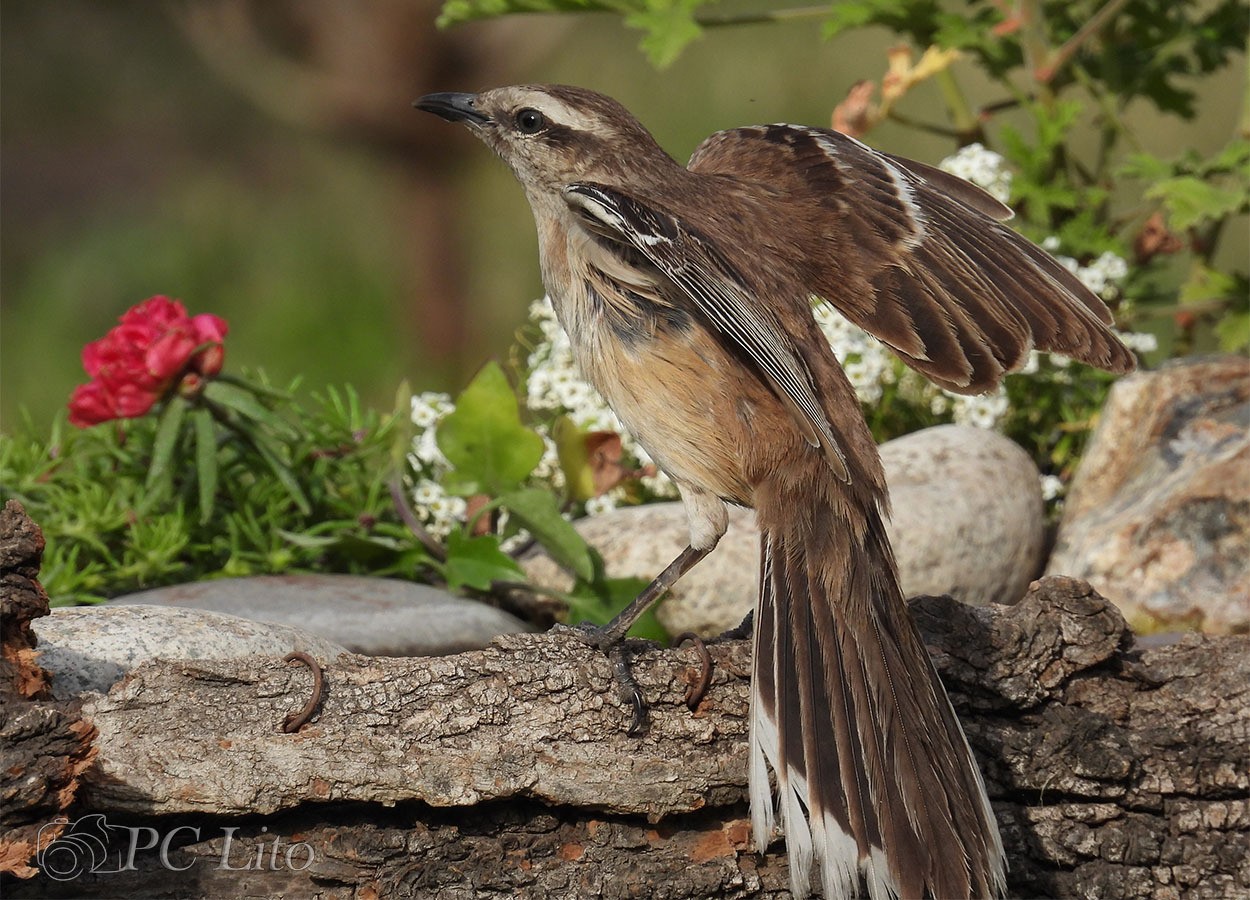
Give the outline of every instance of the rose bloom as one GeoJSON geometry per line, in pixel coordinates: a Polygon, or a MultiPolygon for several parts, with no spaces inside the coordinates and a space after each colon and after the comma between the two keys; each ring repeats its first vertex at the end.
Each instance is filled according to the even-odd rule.
{"type": "Polygon", "coordinates": [[[86,345],[82,352],[83,367],[93,380],[76,388],[69,402],[69,419],[75,426],[86,427],[114,419],[138,417],[148,412],[154,404],[175,389],[185,376],[200,380],[217,376],[225,360],[223,341],[229,327],[224,320],[212,314],[188,315],[182,303],[164,296],[154,296],[133,307],[120,317],[119,323],[101,339],[86,345]]]}

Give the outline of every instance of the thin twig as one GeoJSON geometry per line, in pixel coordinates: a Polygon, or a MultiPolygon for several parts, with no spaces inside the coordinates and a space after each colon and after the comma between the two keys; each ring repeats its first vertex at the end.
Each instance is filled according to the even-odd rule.
{"type": "Polygon", "coordinates": [[[768,12],[751,12],[720,15],[697,15],[694,20],[702,27],[719,27],[770,23],[828,16],[830,11],[827,5],[796,7],[768,12]]]}
{"type": "Polygon", "coordinates": [[[1039,82],[1050,83],[1059,70],[1070,61],[1084,43],[1096,34],[1127,4],[1128,0],[1109,0],[1057,49],[1048,54],[1044,62],[1035,68],[1034,75],[1039,82]]]}

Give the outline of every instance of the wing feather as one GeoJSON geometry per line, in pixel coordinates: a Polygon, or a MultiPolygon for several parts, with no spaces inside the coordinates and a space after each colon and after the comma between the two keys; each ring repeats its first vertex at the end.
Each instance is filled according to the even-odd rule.
{"type": "Polygon", "coordinates": [[[856,324],[892,347],[907,363],[948,389],[970,393],[990,390],[1008,372],[1024,365],[1032,348],[1054,351],[1115,372],[1131,371],[1137,361],[1109,327],[1113,320],[1105,304],[1051,256],[1000,222],[1011,215],[1010,209],[976,186],[931,166],[876,151],[843,133],[800,126],[774,125],[735,129],[713,135],[697,148],[689,164],[691,171],[764,184],[788,198],[807,227],[797,234],[813,294],[823,297],[856,324]]]}

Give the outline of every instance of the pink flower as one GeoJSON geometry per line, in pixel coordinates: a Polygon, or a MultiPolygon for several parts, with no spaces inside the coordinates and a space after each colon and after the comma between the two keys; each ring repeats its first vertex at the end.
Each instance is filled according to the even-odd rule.
{"type": "Polygon", "coordinates": [[[194,374],[200,380],[217,376],[224,362],[224,340],[229,325],[221,318],[208,313],[189,317],[182,303],[164,296],[155,296],[131,308],[119,318],[119,323],[102,338],[86,345],[82,352],[82,365],[92,381],[75,389],[69,401],[70,421],[81,428],[118,418],[130,418],[144,415],[161,399],[174,390],[185,375],[194,374]]]}

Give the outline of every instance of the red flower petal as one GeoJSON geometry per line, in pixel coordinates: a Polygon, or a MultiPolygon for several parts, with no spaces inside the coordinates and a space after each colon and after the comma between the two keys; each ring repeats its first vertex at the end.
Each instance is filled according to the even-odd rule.
{"type": "Polygon", "coordinates": [[[121,385],[113,396],[113,405],[117,417],[126,418],[132,418],[141,416],[147,413],[160,398],[161,392],[146,391],[134,385],[121,385]]]}
{"type": "Polygon", "coordinates": [[[172,379],[187,367],[198,343],[193,337],[181,330],[171,330],[164,334],[147,348],[144,355],[144,367],[148,375],[162,382],[172,379]]]}
{"type": "Polygon", "coordinates": [[[223,345],[217,343],[206,348],[196,355],[192,363],[192,368],[201,375],[208,378],[214,377],[220,373],[224,363],[225,350],[223,345]]]}
{"type": "Polygon", "coordinates": [[[112,419],[116,417],[109,393],[97,382],[90,382],[75,387],[68,404],[70,422],[81,429],[112,419]]]}
{"type": "Polygon", "coordinates": [[[212,314],[198,314],[190,319],[191,332],[200,344],[211,341],[221,343],[228,332],[228,324],[224,319],[212,314]]]}
{"type": "Polygon", "coordinates": [[[181,302],[162,295],[158,295],[147,299],[128,310],[119,320],[123,325],[138,324],[162,329],[186,321],[188,317],[185,308],[181,302]]]}

